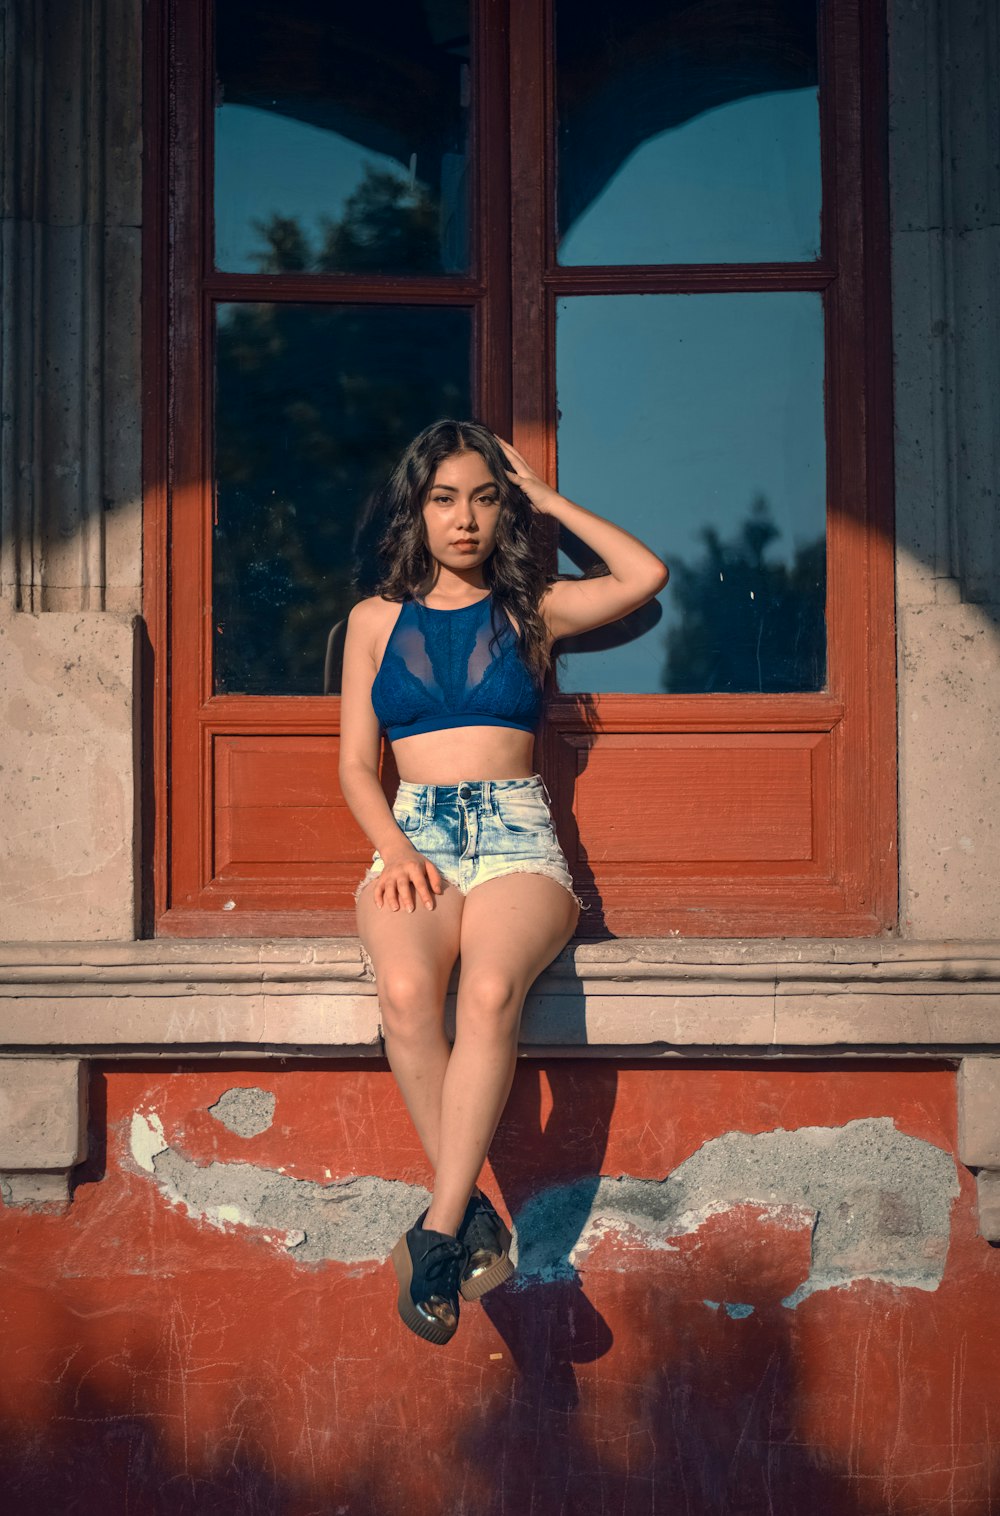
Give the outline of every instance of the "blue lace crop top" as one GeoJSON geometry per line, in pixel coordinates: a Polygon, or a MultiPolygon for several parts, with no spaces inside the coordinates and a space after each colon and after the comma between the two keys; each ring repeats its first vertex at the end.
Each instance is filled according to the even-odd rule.
{"type": "Polygon", "coordinates": [[[414,599],[403,601],[371,689],[372,706],[389,740],[443,729],[475,725],[503,726],[534,732],[541,710],[542,688],[521,659],[513,626],[501,606],[494,607],[492,593],[474,604],[449,610],[431,608],[414,599]]]}

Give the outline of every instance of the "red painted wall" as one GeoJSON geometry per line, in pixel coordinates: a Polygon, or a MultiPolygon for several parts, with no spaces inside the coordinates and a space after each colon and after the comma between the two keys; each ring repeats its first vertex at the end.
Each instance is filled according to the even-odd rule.
{"type": "MultiPolygon", "coordinates": [[[[3,1358],[0,1406],[4,1508],[14,1513],[279,1513],[283,1516],[456,1516],[765,1513],[852,1516],[856,1513],[1000,1513],[1000,1254],[976,1235],[972,1179],[961,1167],[943,1281],[934,1291],[863,1281],[813,1294],[793,1310],[781,1304],[808,1270],[810,1230],[748,1205],[726,1211],[662,1252],[610,1235],[582,1260],[579,1281],[502,1288],[463,1310],[458,1336],[444,1349],[414,1339],[395,1315],[395,1278],[388,1262],[302,1264],[257,1229],[212,1226],[170,1203],[129,1155],[128,1134],[134,1111],[158,1112],[171,1145],[199,1163],[244,1161],[320,1182],[363,1173],[426,1183],[429,1176],[387,1067],[348,1064],[119,1067],[95,1071],[92,1097],[95,1151],[66,1213],[0,1210],[3,1358]],[[271,1129],[249,1139],[229,1134],[206,1109],[237,1084],[273,1089],[278,1101],[271,1129]],[[705,1302],[741,1302],[754,1312],[737,1319],[705,1302]]],[[[954,1154],[955,1074],[947,1067],[618,1065],[580,1060],[521,1066],[486,1179],[508,1214],[545,1184],[599,1173],[661,1179],[712,1137],[889,1116],[900,1130],[954,1154]]]]}

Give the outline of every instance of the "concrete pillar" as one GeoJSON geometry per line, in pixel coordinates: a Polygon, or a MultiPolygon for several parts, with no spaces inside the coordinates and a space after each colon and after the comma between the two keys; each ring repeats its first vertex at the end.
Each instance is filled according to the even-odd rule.
{"type": "Polygon", "coordinates": [[[0,448],[2,456],[0,594],[21,611],[139,610],[141,552],[141,99],[140,0],[46,0],[44,6],[1,0],[0,21],[4,99],[2,130],[2,338],[0,448]]]}
{"type": "Polygon", "coordinates": [[[900,931],[905,937],[987,938],[1000,918],[1000,878],[993,862],[1000,853],[1000,769],[995,760],[995,733],[1000,727],[1000,408],[996,403],[996,354],[1000,338],[1000,103],[1000,15],[991,0],[889,0],[890,155],[896,490],[896,571],[899,679],[900,931]]]}
{"type": "Polygon", "coordinates": [[[129,939],[138,931],[137,679],[141,585],[141,0],[0,0],[0,63],[3,101],[0,137],[0,725],[4,734],[0,784],[0,937],[16,940],[129,939]]]}

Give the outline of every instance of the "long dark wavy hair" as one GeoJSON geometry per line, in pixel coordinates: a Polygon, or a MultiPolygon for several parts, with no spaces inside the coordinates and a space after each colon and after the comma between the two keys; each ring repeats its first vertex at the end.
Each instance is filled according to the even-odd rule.
{"type": "Polygon", "coordinates": [[[552,661],[539,605],[549,577],[544,570],[545,553],[540,518],[527,495],[508,475],[508,460],[489,427],[477,420],[440,419],[424,429],[410,442],[384,484],[369,498],[356,540],[357,580],[362,592],[398,602],[419,594],[431,580],[435,563],[426,542],[422,509],[439,463],[462,451],[478,451],[497,484],[500,502],[494,551],[483,565],[483,576],[497,605],[504,607],[516,625],[519,651],[527,667],[544,683],[552,661]]]}

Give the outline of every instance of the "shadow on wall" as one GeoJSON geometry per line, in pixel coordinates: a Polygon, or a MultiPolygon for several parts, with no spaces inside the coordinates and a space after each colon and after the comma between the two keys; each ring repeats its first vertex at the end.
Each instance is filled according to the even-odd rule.
{"type": "MultiPolygon", "coordinates": [[[[243,1066],[193,1070],[157,1065],[108,1078],[95,1070],[93,1111],[102,1131],[107,1096],[109,1152],[90,1159],[68,1215],[0,1212],[0,1258],[14,1256],[0,1301],[6,1359],[0,1386],[0,1467],[6,1508],[18,1513],[295,1516],[416,1516],[471,1512],[478,1516],[653,1516],[666,1510],[690,1516],[923,1516],[936,1509],[997,1516],[989,1491],[1000,1477],[989,1434],[989,1385],[995,1382],[996,1346],[976,1326],[997,1290],[965,1204],[951,1224],[956,1171],[949,1150],[901,1130],[890,1116],[841,1118],[835,1127],[728,1131],[684,1147],[667,1180],[607,1174],[610,1116],[627,1092],[628,1069],[579,1059],[520,1069],[490,1156],[495,1178],[535,1260],[528,1213],[546,1193],[570,1193],[571,1204],[546,1214],[547,1276],[530,1268],[465,1312],[458,1340],[441,1350],[412,1338],[394,1316],[395,1281],[385,1251],[399,1231],[384,1192],[398,1188],[409,1220],[422,1162],[387,1071],[355,1070],[330,1106],[320,1100],[330,1069],[285,1068],[278,1100],[243,1066]],[[299,1177],[354,1149],[366,1129],[406,1180],[369,1177],[363,1219],[382,1239],[374,1251],[349,1218],[348,1180],[325,1184],[299,1177]],[[137,1115],[160,1109],[160,1149],[176,1166],[131,1161],[137,1115]],[[253,1175],[266,1198],[291,1185],[304,1209],[236,1223],[236,1212],[254,1212],[253,1175]],[[355,1247],[301,1252],[283,1232],[312,1226],[317,1216],[355,1247]],[[587,1229],[583,1281],[570,1261],[591,1209],[635,1226],[587,1229]],[[194,1173],[215,1186],[218,1226],[182,1190],[194,1173]],[[788,1297],[817,1268],[823,1293],[791,1310],[788,1297]],[[180,1187],[168,1202],[154,1191],[171,1171],[180,1187]],[[621,1199],[617,1210],[596,1192],[602,1184],[621,1199]],[[939,1287],[945,1249],[958,1249],[939,1287]]],[[[689,1108],[700,1128],[708,1083],[689,1108]]],[[[644,1122],[660,1107],[634,1105],[644,1122]]]]}
{"type": "MultiPolygon", "coordinates": [[[[930,1509],[960,1510],[963,1516],[996,1516],[990,1494],[938,1504],[909,1470],[885,1479],[879,1472],[835,1460],[804,1437],[800,1421],[811,1387],[802,1383],[781,1310],[742,1324],[740,1350],[722,1348],[722,1319],[714,1341],[689,1308],[654,1291],[645,1327],[658,1333],[660,1363],[643,1382],[608,1383],[604,1396],[582,1409],[552,1364],[587,1347],[541,1289],[495,1309],[517,1347],[519,1371],[505,1396],[481,1391],[463,1412],[460,1397],[470,1389],[466,1365],[421,1344],[403,1349],[426,1357],[440,1411],[436,1424],[415,1428],[404,1404],[371,1403],[362,1411],[337,1404],[337,1363],[329,1365],[327,1421],[302,1428],[280,1424],[272,1366],[241,1363],[237,1344],[220,1342],[212,1426],[177,1399],[178,1348],[161,1321],[128,1333],[129,1389],[116,1394],[104,1386],[109,1343],[102,1321],[82,1322],[81,1351],[64,1365],[46,1426],[27,1429],[7,1416],[0,1462],[6,1509],[24,1516],[72,1512],[77,1516],[207,1516],[441,1516],[441,1512],[496,1516],[652,1516],[665,1510],[688,1516],[885,1516],[925,1516],[930,1509]],[[174,1388],[171,1411],[158,1414],[136,1408],[174,1388]],[[359,1416],[369,1424],[364,1437],[339,1435],[346,1421],[355,1433],[359,1416]],[[340,1449],[360,1443],[371,1450],[353,1463],[340,1449]]],[[[1000,1454],[982,1474],[986,1491],[1000,1482],[1000,1454]]]]}

